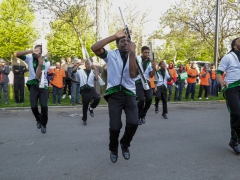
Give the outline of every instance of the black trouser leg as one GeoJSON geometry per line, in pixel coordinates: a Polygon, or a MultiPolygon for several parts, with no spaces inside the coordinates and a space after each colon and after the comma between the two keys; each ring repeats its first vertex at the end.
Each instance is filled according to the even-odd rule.
{"type": "Polygon", "coordinates": [[[168,113],[167,106],[167,90],[165,86],[164,85],[161,89],[161,97],[163,108],[163,113],[161,114],[165,114],[168,113]]]}
{"type": "Polygon", "coordinates": [[[141,117],[145,117],[147,113],[147,112],[150,107],[152,103],[152,100],[153,94],[151,89],[147,90],[144,91],[145,95],[145,105],[141,115],[141,117]]]}
{"type": "Polygon", "coordinates": [[[41,123],[42,125],[46,125],[48,121],[48,104],[47,106],[48,98],[48,89],[41,88],[41,89],[39,88],[40,93],[39,97],[39,101],[41,108],[41,123]]]}
{"type": "Polygon", "coordinates": [[[143,111],[144,107],[144,89],[142,88],[142,84],[136,84],[136,94],[138,98],[137,107],[138,105],[138,118],[139,118],[143,117],[141,115],[143,111]]]}
{"type": "MultiPolygon", "coordinates": [[[[108,98],[108,104],[110,120],[110,129],[114,131],[120,132],[121,127],[122,129],[122,124],[121,117],[122,111],[123,109],[126,115],[126,126],[129,125],[127,129],[129,129],[128,130],[124,136],[121,141],[122,141],[124,146],[129,147],[132,139],[135,133],[138,126],[138,111],[137,107],[136,98],[125,94],[125,93],[120,92],[110,95],[108,98]],[[129,128],[131,125],[132,129],[133,130],[129,130],[131,128],[129,128]]],[[[110,142],[111,140],[109,147],[110,151],[112,149],[111,144],[116,144],[114,143],[118,142],[118,137],[110,133],[110,142]]]]}
{"type": "Polygon", "coordinates": [[[133,137],[135,134],[138,127],[138,125],[134,125],[126,123],[125,130],[124,134],[120,141],[121,144],[125,147],[130,147],[130,142],[131,142],[133,137]]]}
{"type": "Polygon", "coordinates": [[[209,86],[205,86],[204,89],[205,87],[205,98],[208,97],[210,87],[209,89],[209,86]]]}
{"type": "Polygon", "coordinates": [[[86,89],[81,91],[82,101],[83,105],[82,107],[83,115],[82,120],[85,121],[87,120],[87,113],[89,105],[90,100],[93,99],[95,100],[91,103],[90,107],[92,108],[96,108],[99,103],[101,98],[100,97],[97,93],[95,89],[93,88],[89,89],[86,89]]]}
{"type": "Polygon", "coordinates": [[[20,80],[20,87],[19,85],[20,89],[20,102],[23,103],[24,101],[24,92],[25,84],[25,80],[26,79],[22,78],[20,80]]]}
{"type": "Polygon", "coordinates": [[[109,129],[109,136],[110,134],[109,139],[110,141],[109,146],[109,150],[112,151],[117,152],[118,150],[119,141],[119,137],[120,131],[118,130],[112,130],[110,127],[109,129]]]}
{"type": "Polygon", "coordinates": [[[198,97],[199,99],[202,95],[202,92],[204,88],[204,86],[202,85],[200,85],[199,93],[198,97]]]}
{"type": "Polygon", "coordinates": [[[36,119],[36,121],[41,121],[41,114],[39,112],[38,107],[38,103],[39,93],[37,88],[36,86],[38,85],[31,85],[29,86],[30,88],[30,103],[32,112],[36,119]]]}
{"type": "Polygon", "coordinates": [[[68,95],[71,95],[71,87],[72,83],[71,85],[71,80],[66,80],[66,81],[68,88],[68,95]]]}
{"type": "Polygon", "coordinates": [[[14,78],[14,92],[15,102],[18,103],[19,101],[19,83],[18,78],[14,78]]]}
{"type": "Polygon", "coordinates": [[[90,99],[87,93],[85,92],[81,92],[82,98],[82,109],[83,115],[82,119],[83,121],[87,121],[87,113],[89,105],[90,99]]]}
{"type": "Polygon", "coordinates": [[[155,106],[158,107],[159,102],[161,99],[161,88],[158,87],[156,92],[155,95],[156,93],[155,100],[155,106]]]}
{"type": "Polygon", "coordinates": [[[236,87],[225,90],[227,91],[224,93],[229,112],[230,112],[230,118],[231,134],[231,138],[234,139],[239,139],[240,137],[240,87],[238,86],[236,87]]]}

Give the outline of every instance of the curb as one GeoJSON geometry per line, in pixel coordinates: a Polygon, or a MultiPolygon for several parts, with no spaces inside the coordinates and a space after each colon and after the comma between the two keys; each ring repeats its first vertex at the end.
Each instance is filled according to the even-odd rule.
{"type": "MultiPolygon", "coordinates": [[[[225,100],[213,100],[211,101],[188,101],[168,102],[168,104],[173,105],[184,104],[188,105],[192,104],[190,105],[199,104],[216,104],[225,103],[225,100]]],[[[74,106],[70,106],[71,105],[67,106],[49,106],[48,105],[49,109],[54,109],[59,108],[61,109],[63,108],[70,109],[68,108],[73,109],[78,109],[82,108],[82,105],[74,106]]],[[[8,107],[6,108],[0,108],[0,111],[11,110],[31,110],[31,108],[29,107],[8,107]]],[[[98,105],[98,107],[107,107],[108,105],[106,104],[104,105],[98,105]]],[[[154,104],[151,105],[154,106],[154,104]]],[[[160,103],[161,105],[161,102],[160,103]]]]}

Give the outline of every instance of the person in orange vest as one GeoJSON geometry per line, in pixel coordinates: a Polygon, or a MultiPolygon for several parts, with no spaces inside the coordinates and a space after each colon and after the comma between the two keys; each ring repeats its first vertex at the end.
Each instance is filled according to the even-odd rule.
{"type": "Polygon", "coordinates": [[[58,103],[60,106],[61,102],[61,93],[62,89],[65,85],[65,80],[66,74],[65,76],[65,71],[64,69],[60,67],[60,63],[58,61],[56,64],[56,68],[51,69],[48,73],[50,75],[52,75],[53,79],[50,80],[51,85],[52,83],[53,89],[53,103],[55,106],[56,102],[56,94],[58,97],[58,103]]]}
{"type": "Polygon", "coordinates": [[[187,74],[188,72],[188,76],[187,83],[188,83],[186,91],[186,95],[185,97],[187,101],[188,99],[188,98],[191,92],[191,99],[194,100],[195,100],[194,98],[196,86],[196,80],[199,75],[197,70],[196,67],[196,63],[193,63],[190,69],[188,69],[187,74]]]}
{"type": "Polygon", "coordinates": [[[154,75],[153,77],[149,77],[150,83],[150,87],[152,90],[154,95],[155,94],[154,90],[155,88],[155,84],[154,80],[155,82],[154,75]]]}
{"type": "Polygon", "coordinates": [[[167,88],[169,91],[168,101],[172,100],[171,99],[172,91],[173,87],[172,89],[173,83],[177,82],[176,81],[178,76],[176,70],[175,71],[174,66],[172,62],[171,61],[168,65],[168,70],[169,74],[171,77],[172,78],[167,81],[167,88]]]}
{"type": "Polygon", "coordinates": [[[185,70],[187,73],[188,69],[190,69],[191,65],[192,67],[193,61],[189,61],[189,63],[185,65],[185,70]]]}
{"type": "Polygon", "coordinates": [[[202,99],[201,95],[202,97],[202,91],[205,90],[205,98],[208,99],[208,94],[209,94],[208,92],[209,88],[208,88],[210,85],[210,73],[208,71],[206,66],[205,65],[201,73],[200,74],[200,86],[198,98],[201,100],[202,99]]]}
{"type": "Polygon", "coordinates": [[[215,65],[212,65],[212,67],[210,73],[211,80],[210,89],[210,95],[212,96],[216,96],[216,82],[217,84],[216,77],[216,72],[215,65]]]}

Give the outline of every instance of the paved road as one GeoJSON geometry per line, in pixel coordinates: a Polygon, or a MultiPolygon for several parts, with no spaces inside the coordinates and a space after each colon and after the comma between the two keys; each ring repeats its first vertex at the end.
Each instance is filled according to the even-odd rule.
{"type": "Polygon", "coordinates": [[[48,180],[52,179],[57,180],[65,179],[88,180],[88,179],[97,180],[107,179],[112,180],[130,180],[134,179],[143,180],[213,180],[239,180],[240,173],[239,168],[240,160],[240,156],[236,156],[228,146],[230,136],[229,123],[229,115],[224,103],[217,104],[173,104],[169,106],[168,120],[164,120],[160,113],[156,115],[152,106],[147,117],[147,123],[139,127],[132,144],[130,148],[131,154],[131,159],[126,162],[120,154],[117,164],[112,164],[109,158],[108,143],[108,115],[106,107],[100,107],[96,109],[94,118],[89,117],[89,121],[86,127],[82,126],[79,114],[81,112],[79,108],[57,109],[50,108],[49,113],[49,121],[46,134],[41,134],[40,130],[37,130],[33,116],[29,110],[0,110],[0,180],[40,180],[44,179],[48,180]],[[76,113],[79,115],[74,117],[69,116],[76,113]]]}

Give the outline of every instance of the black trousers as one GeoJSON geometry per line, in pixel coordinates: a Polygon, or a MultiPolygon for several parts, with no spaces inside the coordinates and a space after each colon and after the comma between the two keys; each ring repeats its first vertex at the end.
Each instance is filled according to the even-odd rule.
{"type": "Polygon", "coordinates": [[[126,115],[126,122],[125,131],[123,136],[120,141],[121,144],[125,147],[130,147],[130,143],[132,140],[133,136],[134,136],[138,126],[138,110],[137,106],[136,97],[130,96],[126,94],[123,92],[119,92],[109,95],[108,100],[108,105],[110,121],[110,126],[109,130],[110,136],[109,150],[112,151],[118,151],[119,140],[119,134],[122,127],[121,114],[122,116],[122,111],[123,109],[126,115]]]}
{"type": "Polygon", "coordinates": [[[155,106],[158,107],[159,101],[162,100],[163,110],[162,114],[164,114],[168,113],[167,106],[167,87],[166,89],[165,85],[161,85],[163,86],[158,86],[157,89],[155,100],[155,106]]]}
{"type": "Polygon", "coordinates": [[[14,78],[14,92],[15,102],[18,103],[23,103],[24,101],[24,93],[25,79],[23,78],[14,78]]]}
{"type": "Polygon", "coordinates": [[[209,91],[209,86],[204,85],[200,85],[199,93],[198,98],[202,96],[203,89],[205,92],[204,98],[205,96],[205,98],[208,97],[209,91]]]}
{"type": "Polygon", "coordinates": [[[93,99],[93,101],[90,105],[91,108],[96,108],[100,101],[101,97],[99,96],[94,88],[90,88],[92,89],[87,89],[81,90],[82,102],[83,105],[82,106],[83,117],[82,118],[83,121],[87,121],[87,113],[90,101],[93,99]]]}
{"type": "Polygon", "coordinates": [[[46,125],[48,121],[48,108],[47,104],[48,98],[48,89],[43,88],[39,88],[39,85],[34,85],[36,84],[29,86],[30,92],[30,99],[31,109],[36,119],[36,121],[41,121],[39,122],[43,125],[46,125]],[[41,108],[41,113],[39,113],[38,106],[38,101],[39,101],[41,108]]]}
{"type": "Polygon", "coordinates": [[[240,139],[240,87],[238,86],[233,88],[227,89],[224,93],[224,97],[226,98],[226,102],[228,109],[230,113],[230,120],[231,134],[231,138],[234,139],[240,139]]]}
{"type": "Polygon", "coordinates": [[[143,89],[143,87],[142,83],[138,83],[137,85],[136,83],[136,92],[138,99],[138,104],[137,102],[138,108],[138,117],[139,119],[146,116],[147,112],[150,107],[152,102],[152,98],[153,94],[152,89],[146,90],[143,89]]]}
{"type": "Polygon", "coordinates": [[[68,95],[71,95],[71,87],[72,83],[71,85],[71,80],[66,80],[66,83],[63,89],[63,94],[67,94],[66,93],[68,87],[68,95]]]}

